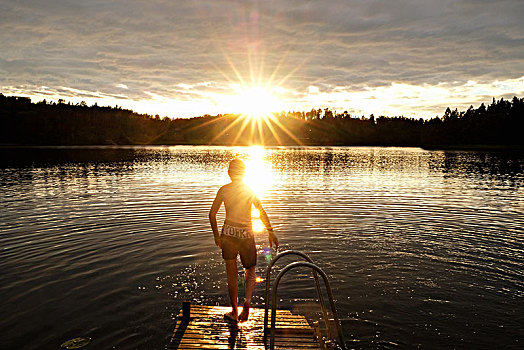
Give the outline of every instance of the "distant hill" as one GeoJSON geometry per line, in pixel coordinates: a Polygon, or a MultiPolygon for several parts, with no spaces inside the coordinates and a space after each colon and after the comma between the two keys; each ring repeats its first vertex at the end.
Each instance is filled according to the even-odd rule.
{"type": "Polygon", "coordinates": [[[514,97],[511,101],[502,99],[493,101],[488,107],[482,104],[476,109],[472,106],[466,111],[447,109],[442,117],[436,117],[428,120],[386,116],[355,117],[346,112],[336,113],[329,109],[313,109],[308,112],[283,112],[259,119],[230,114],[183,119],[174,119],[137,113],[117,107],[88,106],[84,103],[73,105],[63,101],[48,103],[44,100],[35,104],[28,98],[0,94],[0,144],[7,145],[152,145],[201,144],[234,145],[262,144],[267,145],[365,145],[402,146],[488,148],[524,146],[524,98],[514,97]]]}

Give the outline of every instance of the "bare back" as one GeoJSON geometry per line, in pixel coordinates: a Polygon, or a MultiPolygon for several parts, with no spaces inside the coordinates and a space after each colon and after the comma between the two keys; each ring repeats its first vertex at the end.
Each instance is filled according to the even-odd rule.
{"type": "Polygon", "coordinates": [[[235,181],[223,186],[218,193],[224,203],[226,211],[226,220],[242,224],[251,225],[251,211],[253,204],[257,203],[258,199],[257,197],[247,184],[242,181],[235,181]]]}
{"type": "Polygon", "coordinates": [[[216,219],[216,215],[222,203],[224,202],[226,211],[226,220],[233,223],[237,223],[239,227],[251,226],[252,223],[251,214],[253,204],[260,214],[260,219],[268,231],[270,238],[270,246],[274,242],[278,247],[278,240],[274,234],[268,217],[257,195],[241,180],[234,180],[230,183],[225,185],[220,188],[214,200],[209,213],[209,217],[216,244],[220,246],[220,233],[218,229],[218,225],[216,219]]]}

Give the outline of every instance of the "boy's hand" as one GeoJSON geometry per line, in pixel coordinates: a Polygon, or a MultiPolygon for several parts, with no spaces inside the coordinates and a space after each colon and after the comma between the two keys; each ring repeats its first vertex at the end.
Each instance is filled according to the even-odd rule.
{"type": "Polygon", "coordinates": [[[278,249],[279,244],[278,239],[274,233],[273,230],[268,230],[269,240],[270,246],[272,249],[273,245],[274,243],[275,245],[275,249],[278,249]]]}
{"type": "Polygon", "coordinates": [[[216,247],[217,245],[220,249],[221,247],[221,241],[220,236],[216,237],[215,236],[215,241],[216,247]]]}

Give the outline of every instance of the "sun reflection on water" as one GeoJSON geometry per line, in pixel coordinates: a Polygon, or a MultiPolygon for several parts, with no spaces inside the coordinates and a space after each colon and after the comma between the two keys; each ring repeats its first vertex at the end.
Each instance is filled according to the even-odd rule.
{"type": "Polygon", "coordinates": [[[254,219],[252,223],[252,228],[254,232],[262,232],[264,230],[264,226],[261,220],[259,219],[254,219]]]}
{"type": "Polygon", "coordinates": [[[244,161],[246,166],[246,174],[244,180],[258,196],[262,199],[266,190],[270,188],[273,181],[273,177],[271,169],[271,163],[266,160],[266,150],[260,146],[251,146],[245,150],[245,157],[244,161]]]}
{"type": "MultiPolygon", "coordinates": [[[[266,151],[264,147],[260,146],[251,146],[242,150],[238,157],[244,160],[246,167],[246,172],[244,180],[260,199],[263,199],[265,192],[271,187],[273,180],[271,165],[266,159],[266,151]]],[[[264,232],[264,226],[260,218],[260,212],[254,208],[252,210],[252,228],[254,232],[264,232]]]]}
{"type": "Polygon", "coordinates": [[[260,218],[260,211],[253,207],[251,212],[252,222],[252,228],[254,232],[261,232],[264,230],[264,226],[260,218]]]}

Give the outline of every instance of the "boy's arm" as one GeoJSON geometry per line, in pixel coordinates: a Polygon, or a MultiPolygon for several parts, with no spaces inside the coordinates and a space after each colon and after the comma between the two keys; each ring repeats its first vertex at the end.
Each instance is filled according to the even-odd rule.
{"type": "Polygon", "coordinates": [[[270,247],[273,247],[273,244],[275,244],[275,249],[278,249],[278,245],[279,245],[278,239],[274,233],[270,222],[266,212],[265,211],[258,197],[257,196],[254,202],[255,207],[257,208],[260,214],[260,218],[262,222],[266,228],[268,232],[269,238],[270,247]]]}
{"type": "Polygon", "coordinates": [[[223,201],[223,199],[221,191],[219,190],[209,212],[209,218],[213,233],[215,242],[216,245],[221,248],[220,236],[219,233],[218,226],[216,218],[216,215],[223,201]]]}

